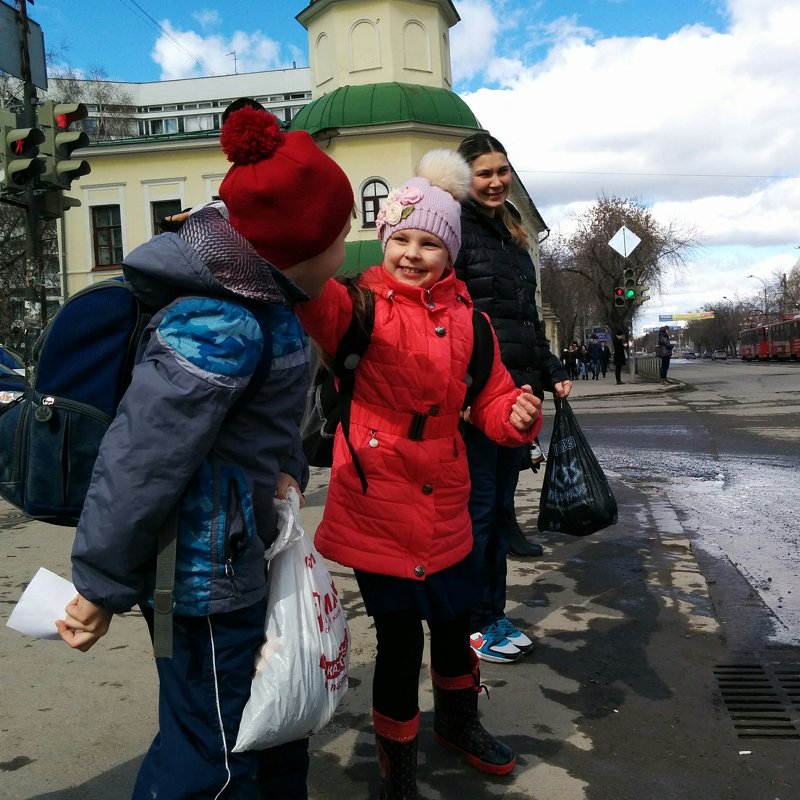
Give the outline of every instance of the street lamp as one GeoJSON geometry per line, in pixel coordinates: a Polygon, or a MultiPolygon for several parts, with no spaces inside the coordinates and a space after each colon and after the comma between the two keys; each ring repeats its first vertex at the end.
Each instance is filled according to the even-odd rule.
{"type": "Polygon", "coordinates": [[[756,279],[762,282],[763,287],[764,291],[764,308],[763,312],[764,322],[766,325],[767,321],[767,281],[760,277],[752,274],[745,277],[756,279]]]}

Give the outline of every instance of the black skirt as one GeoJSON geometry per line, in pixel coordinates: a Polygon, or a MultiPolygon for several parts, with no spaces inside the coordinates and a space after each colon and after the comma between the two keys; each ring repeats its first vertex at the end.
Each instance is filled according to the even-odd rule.
{"type": "Polygon", "coordinates": [[[423,581],[419,581],[356,570],[354,572],[368,615],[373,616],[403,611],[412,611],[428,622],[441,623],[450,621],[470,607],[474,599],[477,585],[477,577],[471,556],[468,556],[459,563],[431,575],[423,581]]]}

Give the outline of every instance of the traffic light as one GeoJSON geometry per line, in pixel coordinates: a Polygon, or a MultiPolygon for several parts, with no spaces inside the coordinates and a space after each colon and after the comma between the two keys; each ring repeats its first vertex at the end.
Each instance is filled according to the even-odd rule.
{"type": "Polygon", "coordinates": [[[625,307],[626,303],[625,296],[625,288],[622,286],[618,286],[614,288],[614,307],[625,307]]]}
{"type": "Polygon", "coordinates": [[[44,140],[43,132],[37,128],[29,128],[17,127],[17,115],[6,109],[0,109],[0,123],[2,138],[2,165],[3,173],[0,188],[3,192],[21,192],[40,175],[44,168],[42,161],[38,158],[39,146],[44,140]]]}
{"type": "Polygon", "coordinates": [[[624,269],[623,276],[624,297],[627,302],[632,303],[636,300],[637,295],[636,288],[636,281],[633,269],[624,269]]]}
{"type": "Polygon", "coordinates": [[[73,180],[91,172],[91,167],[86,160],[73,159],[71,154],[74,150],[88,146],[90,140],[86,133],[68,130],[71,124],[87,117],[88,113],[85,105],[81,103],[71,104],[59,104],[47,100],[41,107],[39,113],[39,124],[44,129],[45,141],[44,151],[46,165],[42,178],[44,184],[59,189],[69,189],[73,180]]]}
{"type": "Polygon", "coordinates": [[[636,300],[637,304],[643,303],[650,299],[650,295],[646,293],[649,291],[649,287],[638,282],[635,286],[636,296],[636,300]]]}

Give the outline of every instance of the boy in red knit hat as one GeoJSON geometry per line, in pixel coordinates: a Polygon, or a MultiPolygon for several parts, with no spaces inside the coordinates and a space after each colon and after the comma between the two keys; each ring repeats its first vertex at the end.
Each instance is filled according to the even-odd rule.
{"type": "Polygon", "coordinates": [[[248,103],[227,115],[220,140],[232,165],[219,191],[229,210],[207,205],[188,217],[178,231],[160,235],[128,254],[123,266],[126,279],[139,299],[156,311],[145,334],[129,388],[101,446],[73,548],[73,580],[79,592],[55,626],[70,647],[86,652],[106,633],[113,615],[140,606],[153,634],[155,568],[159,533],[174,510],[177,521],[177,552],[171,621],[172,657],[156,657],[159,680],[159,731],[142,763],[133,792],[133,800],[214,798],[306,800],[307,739],[259,752],[233,753],[242,712],[249,696],[253,667],[263,636],[266,602],[265,552],[277,529],[272,497],[284,497],[290,486],[301,492],[309,477],[298,430],[308,382],[307,341],[292,306],[315,295],[341,265],[353,207],[352,187],[341,169],[304,133],[282,133],[274,116],[248,103]]]}

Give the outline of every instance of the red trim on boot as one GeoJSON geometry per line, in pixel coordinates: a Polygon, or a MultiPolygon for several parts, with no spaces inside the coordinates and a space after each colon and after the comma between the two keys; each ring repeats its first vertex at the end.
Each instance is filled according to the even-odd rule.
{"type": "Polygon", "coordinates": [[[420,714],[419,709],[411,720],[405,721],[398,721],[383,715],[373,708],[372,715],[374,729],[376,734],[388,740],[400,743],[408,743],[417,737],[420,725],[420,714]]]}
{"type": "Polygon", "coordinates": [[[452,677],[447,677],[439,675],[431,666],[431,674],[432,682],[438,687],[445,690],[459,690],[471,688],[480,693],[483,687],[480,685],[479,660],[477,655],[474,651],[470,649],[470,659],[472,662],[472,670],[468,674],[452,677]]]}
{"type": "Polygon", "coordinates": [[[493,764],[483,760],[478,756],[445,739],[434,730],[433,735],[435,740],[442,746],[462,755],[467,760],[468,764],[479,771],[489,774],[503,776],[512,772],[516,764],[516,756],[512,755],[512,760],[504,764],[493,764]]]}

